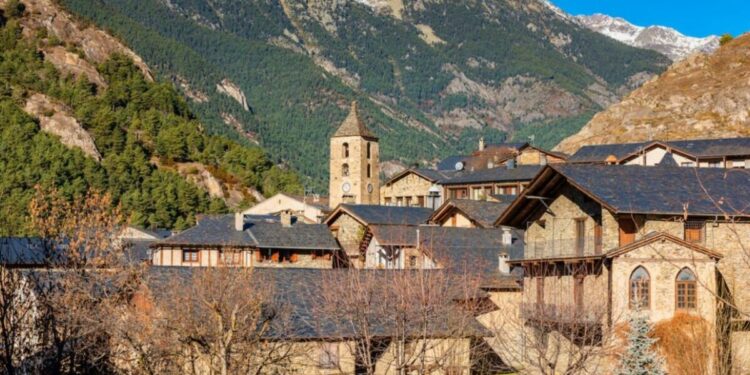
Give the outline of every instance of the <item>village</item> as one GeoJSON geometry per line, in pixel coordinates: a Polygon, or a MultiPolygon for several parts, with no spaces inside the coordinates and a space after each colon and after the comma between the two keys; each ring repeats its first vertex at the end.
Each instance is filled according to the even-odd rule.
{"type": "MultiPolygon", "coordinates": [[[[241,329],[221,331],[239,336],[254,332],[232,347],[230,338],[212,343],[187,332],[181,360],[170,359],[174,368],[228,369],[234,355],[250,358],[235,361],[263,373],[337,374],[382,374],[611,373],[617,364],[632,314],[639,314],[664,333],[662,351],[709,374],[724,366],[739,374],[750,370],[750,253],[745,247],[750,241],[750,137],[584,146],[572,155],[545,150],[528,143],[479,144],[472,154],[447,157],[433,168],[408,168],[381,183],[379,165],[379,140],[363,120],[354,101],[349,114],[330,139],[330,186],[328,196],[277,194],[239,213],[198,216],[196,226],[177,233],[128,227],[116,232],[131,266],[140,268],[145,280],[130,295],[129,309],[112,309],[126,325],[125,344],[139,342],[119,358],[119,365],[137,374],[144,358],[159,348],[159,331],[148,321],[163,301],[171,309],[222,314],[220,304],[232,302],[231,294],[252,296],[264,306],[284,302],[272,317],[261,307],[242,305],[255,312],[234,311],[229,323],[241,329]],[[218,295],[223,296],[205,310],[190,305],[218,295]],[[245,353],[240,347],[257,347],[245,353]]],[[[0,241],[4,266],[32,278],[57,279],[52,271],[61,260],[50,257],[50,243],[43,238],[12,237],[0,241]]],[[[169,332],[199,328],[201,317],[168,310],[161,313],[183,317],[167,326],[169,332]]],[[[74,245],[74,238],[52,244],[52,248],[74,245]]],[[[82,259],[96,251],[86,245],[78,256],[82,259]]],[[[7,312],[19,309],[4,297],[7,312]]],[[[33,353],[21,353],[22,361],[33,361],[33,353]]],[[[161,362],[149,364],[155,370],[169,368],[161,362]]]]}

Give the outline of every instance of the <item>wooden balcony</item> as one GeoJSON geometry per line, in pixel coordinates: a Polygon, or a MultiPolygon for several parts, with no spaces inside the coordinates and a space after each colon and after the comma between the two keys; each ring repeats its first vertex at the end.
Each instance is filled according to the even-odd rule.
{"type": "Polygon", "coordinates": [[[520,311],[522,320],[523,318],[527,325],[531,325],[544,331],[558,331],[575,342],[588,345],[595,344],[601,341],[602,337],[603,323],[606,316],[606,308],[603,306],[579,306],[564,304],[552,304],[522,303],[520,311]]]}

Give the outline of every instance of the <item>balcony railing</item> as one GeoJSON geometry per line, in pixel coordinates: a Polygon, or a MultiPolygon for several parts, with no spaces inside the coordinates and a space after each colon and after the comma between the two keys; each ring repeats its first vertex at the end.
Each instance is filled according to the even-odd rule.
{"type": "Polygon", "coordinates": [[[602,243],[601,237],[588,236],[579,238],[547,240],[531,240],[526,243],[525,248],[525,258],[529,259],[538,258],[578,257],[583,256],[590,256],[602,253],[602,243]]]}
{"type": "Polygon", "coordinates": [[[606,313],[604,306],[596,305],[588,305],[578,306],[567,304],[549,304],[527,303],[521,303],[521,318],[528,320],[535,320],[554,323],[573,324],[600,324],[606,313]]]}

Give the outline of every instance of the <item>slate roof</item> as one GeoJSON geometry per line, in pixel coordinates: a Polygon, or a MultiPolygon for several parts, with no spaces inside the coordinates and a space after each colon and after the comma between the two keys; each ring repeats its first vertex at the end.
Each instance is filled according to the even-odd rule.
{"type": "Polygon", "coordinates": [[[488,228],[493,226],[493,224],[509,206],[510,202],[503,202],[485,201],[465,199],[450,199],[434,212],[429,221],[435,221],[444,213],[451,208],[455,208],[464,214],[470,219],[476,222],[483,227],[488,228]]]}
{"type": "Polygon", "coordinates": [[[604,162],[609,155],[614,155],[618,160],[630,154],[638,151],[650,142],[640,142],[638,143],[615,144],[597,145],[591,145],[583,146],[566,160],[570,163],[583,163],[604,162]]]}
{"type": "Polygon", "coordinates": [[[460,171],[451,170],[443,171],[431,169],[421,168],[411,168],[403,171],[391,177],[385,184],[390,184],[410,173],[414,173],[430,181],[431,182],[440,184],[464,172],[460,171]]]}
{"type": "Polygon", "coordinates": [[[18,267],[39,266],[47,264],[47,253],[44,242],[39,237],[0,237],[0,264],[10,267],[18,267]]]}
{"type": "Polygon", "coordinates": [[[609,155],[613,155],[619,160],[629,155],[656,144],[663,144],[697,158],[750,155],[750,138],[722,138],[720,139],[706,139],[671,141],[654,141],[635,143],[620,144],[594,145],[583,146],[573,155],[567,161],[574,163],[604,162],[609,155]]]}
{"type": "Polygon", "coordinates": [[[339,249],[337,243],[327,227],[321,224],[304,224],[295,222],[291,227],[283,227],[280,223],[278,217],[272,217],[245,215],[245,230],[241,231],[234,230],[234,215],[204,216],[197,225],[178,234],[154,244],[154,246],[176,245],[217,246],[235,246],[269,248],[302,249],[339,249]]]}
{"type": "Polygon", "coordinates": [[[501,167],[489,169],[480,170],[464,174],[451,179],[443,183],[443,185],[472,184],[476,183],[528,181],[532,180],[544,166],[532,165],[521,165],[514,168],[501,167]]]}
{"type": "MultiPolygon", "coordinates": [[[[253,270],[253,277],[258,277],[256,282],[274,293],[274,301],[281,310],[289,312],[289,318],[280,324],[273,325],[266,337],[270,339],[300,340],[323,339],[344,339],[357,337],[357,333],[350,324],[338,320],[327,313],[331,310],[330,303],[320,296],[322,287],[340,278],[351,277],[369,277],[387,283],[395,271],[372,270],[368,271],[355,271],[343,269],[268,269],[258,268],[253,270]],[[355,275],[349,272],[360,272],[355,275]]],[[[152,267],[148,270],[146,280],[155,298],[159,298],[159,292],[164,290],[175,280],[182,282],[189,282],[191,274],[201,271],[197,268],[183,267],[152,267]]],[[[370,330],[374,336],[386,336],[394,334],[392,316],[373,311],[373,316],[368,317],[371,323],[370,330]]],[[[461,335],[465,337],[490,336],[489,332],[476,321],[472,320],[461,335]]],[[[428,325],[430,330],[429,335],[435,337],[443,337],[446,333],[446,327],[439,320],[428,325]]]]}
{"type": "Polygon", "coordinates": [[[358,105],[356,101],[352,102],[350,112],[332,137],[338,137],[357,136],[377,140],[378,138],[369,130],[361,119],[358,112],[358,105]]]}
{"type": "Polygon", "coordinates": [[[290,249],[308,249],[331,250],[339,250],[338,244],[327,226],[323,224],[308,224],[296,223],[289,227],[284,227],[279,223],[260,222],[248,222],[245,227],[245,231],[250,233],[255,240],[259,248],[290,249]]]}
{"type": "Polygon", "coordinates": [[[426,223],[432,213],[432,209],[419,207],[408,207],[375,205],[340,204],[340,209],[349,213],[367,225],[384,224],[392,224],[417,225],[426,223]]]}
{"type": "Polygon", "coordinates": [[[455,167],[456,163],[461,162],[465,162],[465,160],[469,158],[469,156],[461,155],[453,155],[445,158],[436,164],[436,169],[440,171],[455,171],[455,167]]]}
{"type": "Polygon", "coordinates": [[[499,255],[501,251],[508,254],[510,259],[522,259],[524,254],[523,231],[514,229],[510,229],[514,242],[509,246],[502,243],[503,228],[465,228],[430,226],[404,226],[382,225],[370,227],[374,239],[382,246],[416,247],[419,238],[420,248],[430,253],[440,264],[449,268],[474,274],[478,273],[482,275],[485,280],[496,280],[509,275],[502,275],[499,271],[499,255]]]}

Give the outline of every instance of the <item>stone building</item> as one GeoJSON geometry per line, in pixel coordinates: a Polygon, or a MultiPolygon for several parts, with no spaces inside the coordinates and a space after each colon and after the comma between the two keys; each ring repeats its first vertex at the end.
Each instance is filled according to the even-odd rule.
{"type": "Polygon", "coordinates": [[[592,145],[582,147],[567,160],[571,163],[588,163],[654,166],[660,164],[687,167],[742,168],[750,168],[750,138],[725,138],[721,139],[703,139],[676,141],[656,141],[622,144],[592,145]]]}
{"type": "Polygon", "coordinates": [[[336,238],[346,256],[349,260],[350,265],[360,268],[364,265],[366,246],[363,245],[369,241],[367,227],[374,225],[402,225],[415,226],[426,223],[432,212],[431,209],[415,207],[403,207],[371,205],[340,204],[324,221],[336,238]]]}
{"type": "Polygon", "coordinates": [[[301,196],[284,193],[277,193],[277,194],[264,200],[242,212],[243,215],[257,216],[258,215],[279,215],[284,212],[289,212],[308,223],[321,223],[323,218],[330,212],[328,197],[316,195],[307,195],[301,196]]]}
{"type": "Polygon", "coordinates": [[[379,151],[378,138],[367,127],[359,116],[357,103],[353,101],[349,114],[334,134],[330,140],[330,159],[329,204],[332,208],[342,203],[367,204],[378,204],[380,200],[380,186],[379,151]]]}
{"type": "Polygon", "coordinates": [[[477,228],[489,228],[493,227],[494,223],[501,215],[509,205],[510,201],[506,200],[502,201],[497,201],[497,196],[493,196],[491,200],[450,199],[434,211],[429,220],[430,223],[441,226],[448,227],[477,228]]]}
{"type": "Polygon", "coordinates": [[[336,261],[340,248],[326,226],[322,224],[306,224],[299,222],[292,214],[284,213],[280,216],[255,216],[239,214],[231,215],[202,216],[195,226],[169,238],[152,244],[152,265],[157,266],[210,267],[222,266],[277,268],[332,268],[336,261]]]}
{"type": "Polygon", "coordinates": [[[746,208],[750,206],[750,175],[741,171],[692,168],[571,164],[546,167],[527,189],[513,202],[495,224],[525,228],[525,246],[523,259],[511,259],[510,264],[524,269],[524,291],[521,304],[521,317],[543,337],[550,334],[567,335],[573,340],[580,339],[581,328],[598,338],[614,331],[635,309],[646,315],[655,323],[667,322],[681,314],[688,314],[719,328],[719,337],[706,337],[707,342],[732,342],[729,346],[714,345],[716,357],[707,359],[737,373],[747,373],[750,336],[747,311],[750,307],[750,279],[747,266],[750,258],[744,248],[750,239],[750,225],[746,208]]]}
{"type": "Polygon", "coordinates": [[[507,143],[486,145],[480,140],[479,149],[470,155],[456,155],[448,157],[437,163],[436,169],[412,168],[403,171],[393,176],[382,185],[380,195],[381,204],[386,205],[427,207],[435,209],[450,198],[462,198],[479,199],[479,195],[474,195],[468,188],[488,188],[488,191],[481,190],[483,200],[489,194],[518,194],[521,188],[534,177],[533,171],[537,171],[544,165],[565,162],[567,155],[541,149],[526,143],[507,143]]]}

